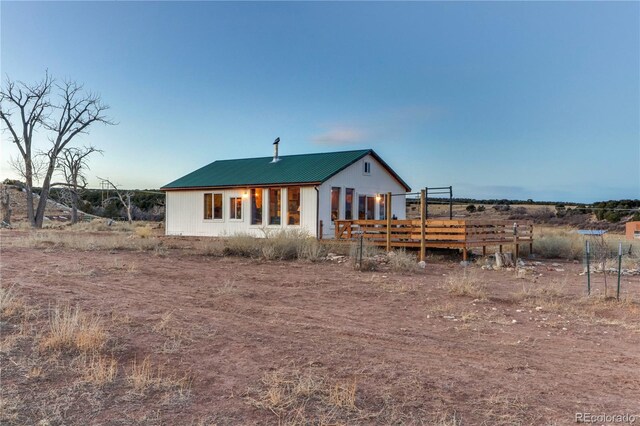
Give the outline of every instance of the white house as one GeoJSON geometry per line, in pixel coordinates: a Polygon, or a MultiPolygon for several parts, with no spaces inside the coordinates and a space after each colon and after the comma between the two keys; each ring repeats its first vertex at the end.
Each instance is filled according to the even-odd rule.
{"type": "Polygon", "coordinates": [[[278,156],[278,145],[276,141],[274,157],[269,157],[215,161],[160,188],[166,193],[166,212],[165,225],[166,235],[201,236],[222,236],[240,233],[264,237],[266,229],[301,229],[318,238],[322,228],[322,238],[334,237],[333,219],[385,219],[384,194],[392,192],[392,214],[399,219],[405,219],[405,193],[411,189],[372,149],[352,151],[278,156]]]}

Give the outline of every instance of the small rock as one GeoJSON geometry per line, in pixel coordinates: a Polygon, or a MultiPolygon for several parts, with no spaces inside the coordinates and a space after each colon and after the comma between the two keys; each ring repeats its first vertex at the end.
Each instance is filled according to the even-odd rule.
{"type": "Polygon", "coordinates": [[[517,323],[517,321],[518,320],[514,319],[512,321],[513,324],[517,323]]]}
{"type": "Polygon", "coordinates": [[[425,261],[422,261],[418,262],[418,267],[422,269],[425,269],[426,267],[426,263],[425,261]]]}

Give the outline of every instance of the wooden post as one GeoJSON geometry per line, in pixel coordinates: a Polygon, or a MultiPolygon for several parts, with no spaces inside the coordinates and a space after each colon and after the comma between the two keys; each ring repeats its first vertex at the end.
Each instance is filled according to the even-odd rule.
{"type": "Polygon", "coordinates": [[[428,187],[425,187],[425,206],[424,208],[425,212],[425,216],[428,220],[428,187]]]}
{"type": "Polygon", "coordinates": [[[486,256],[486,246],[483,245],[482,248],[482,252],[483,256],[486,256]]]}
{"type": "Polygon", "coordinates": [[[389,252],[391,251],[391,235],[392,211],[391,192],[386,193],[386,205],[385,203],[386,213],[386,251],[389,252]]]}
{"type": "Polygon", "coordinates": [[[514,222],[513,226],[513,230],[514,250],[514,266],[517,266],[517,262],[519,253],[518,254],[519,250],[517,224],[518,223],[514,222]]]}
{"type": "Polygon", "coordinates": [[[421,223],[421,229],[420,252],[420,261],[425,261],[426,232],[426,190],[421,190],[420,199],[421,223]]]}
{"type": "Polygon", "coordinates": [[[321,240],[323,239],[323,222],[321,219],[319,222],[319,235],[318,239],[321,240]]]}

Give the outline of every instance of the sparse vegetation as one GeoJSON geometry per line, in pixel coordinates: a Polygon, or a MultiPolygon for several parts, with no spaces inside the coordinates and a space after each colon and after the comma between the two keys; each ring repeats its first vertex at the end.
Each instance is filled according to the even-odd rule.
{"type": "Polygon", "coordinates": [[[387,254],[389,260],[389,264],[392,270],[396,272],[414,272],[419,269],[416,255],[408,252],[404,250],[397,250],[387,254]]]}
{"type": "MultiPolygon", "coordinates": [[[[568,408],[559,400],[537,393],[541,376],[531,373],[540,365],[550,365],[549,373],[578,371],[571,351],[586,335],[613,350],[604,352],[595,345],[579,369],[589,368],[599,379],[573,392],[570,379],[558,378],[571,395],[597,401],[614,390],[597,367],[605,361],[613,374],[627,374],[634,363],[633,338],[640,330],[637,276],[624,276],[621,301],[603,297],[602,281],[594,280],[591,298],[585,298],[581,264],[544,262],[536,272],[516,279],[516,272],[481,270],[480,265],[463,268],[445,256],[431,256],[421,274],[403,274],[417,267],[413,251],[386,254],[368,245],[364,253],[379,271],[372,273],[353,272],[347,259],[293,263],[255,261],[248,257],[220,257],[227,241],[213,238],[138,237],[134,228],[122,231],[2,231],[19,233],[21,241],[3,240],[3,281],[16,284],[0,287],[0,358],[3,364],[3,391],[0,424],[82,424],[104,416],[124,424],[165,423],[169,424],[264,423],[295,424],[536,424],[562,422],[568,408]],[[506,389],[496,394],[474,375],[480,365],[506,389]],[[464,395],[457,392],[451,377],[466,376],[464,395]],[[25,270],[14,256],[33,257],[33,266],[25,270]],[[70,305],[55,305],[61,293],[74,302],[70,305]],[[623,363],[616,358],[620,352],[631,354],[623,363]],[[206,411],[214,404],[222,409],[212,414],[206,411]],[[157,249],[170,258],[158,259],[157,249]]],[[[622,408],[637,400],[633,391],[624,391],[616,401],[622,408]]],[[[348,244],[317,247],[322,258],[327,251],[345,253],[348,244]]],[[[264,240],[250,239],[251,243],[277,245],[273,234],[264,240]]],[[[297,243],[294,259],[305,259],[304,244],[297,243]]],[[[607,251],[618,245],[616,236],[608,240],[607,251]]],[[[626,253],[625,263],[638,258],[626,253]]],[[[266,259],[260,251],[255,258],[266,259]]]]}
{"type": "Polygon", "coordinates": [[[461,272],[456,272],[452,273],[447,277],[446,284],[446,288],[450,294],[458,296],[465,296],[480,299],[485,299],[487,294],[485,286],[480,281],[474,269],[465,267],[461,272]]]}
{"type": "Polygon", "coordinates": [[[50,314],[49,327],[40,345],[43,350],[67,350],[71,351],[75,350],[83,352],[94,352],[99,351],[106,341],[107,335],[99,320],[95,316],[90,316],[82,312],[79,307],[72,308],[68,305],[54,307],[50,314]]]}

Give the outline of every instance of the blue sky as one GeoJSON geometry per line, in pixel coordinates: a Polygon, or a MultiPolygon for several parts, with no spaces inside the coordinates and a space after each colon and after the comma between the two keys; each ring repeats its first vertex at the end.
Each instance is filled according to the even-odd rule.
{"type": "MultiPolygon", "coordinates": [[[[25,81],[40,80],[46,69],[57,78],[70,78],[101,94],[118,126],[96,127],[75,145],[92,144],[105,151],[91,161],[90,182],[96,184],[95,176],[107,177],[128,188],[156,188],[216,159],[270,156],[274,137],[281,137],[281,155],[372,147],[413,187],[454,185],[454,195],[462,197],[590,201],[621,198],[640,198],[640,2],[603,2],[343,3],[85,2],[1,2],[0,54],[2,75],[25,81]]],[[[18,151],[2,135],[0,177],[12,176],[5,160],[18,151]]]]}

